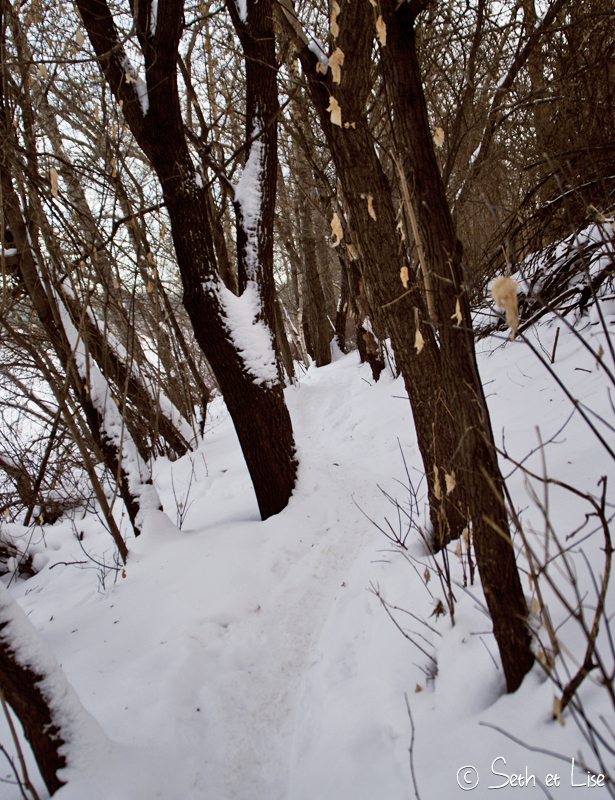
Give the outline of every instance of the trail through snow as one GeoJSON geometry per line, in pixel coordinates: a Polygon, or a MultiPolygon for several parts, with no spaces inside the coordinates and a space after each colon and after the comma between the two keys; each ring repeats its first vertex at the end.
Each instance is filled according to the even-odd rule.
{"type": "MultiPolygon", "coordinates": [[[[113,742],[112,751],[88,770],[73,774],[57,800],[410,800],[414,795],[408,757],[411,730],[403,694],[409,697],[416,725],[415,764],[422,800],[463,796],[456,777],[459,767],[474,764],[482,778],[476,797],[490,796],[486,786],[503,781],[489,772],[495,757],[506,757],[509,772],[535,771],[540,780],[558,771],[566,781],[551,793],[556,800],[580,796],[570,785],[570,764],[525,750],[478,722],[493,722],[526,741],[569,755],[588,750],[571,718],[564,729],[551,719],[553,687],[536,666],[516,696],[505,697],[497,647],[482,611],[480,587],[457,588],[457,624],[430,616],[442,592],[435,575],[426,589],[421,576],[430,562],[417,536],[408,540],[410,564],[371,523],[398,520],[379,487],[405,502],[403,454],[417,485],[421,474],[410,409],[401,381],[387,371],[375,385],[355,352],[306,375],[285,393],[295,428],[300,466],[297,487],[286,511],[262,523],[236,437],[222,401],[214,402],[202,447],[174,464],[160,458],[153,467],[154,481],[167,515],[152,511],[142,537],[131,541],[126,578],[107,573],[103,590],[100,571],[65,565],[84,558],[74,533],[83,533],[83,548],[108,562],[112,551],[109,539],[92,515],[46,528],[34,558],[40,573],[10,589],[61,664],[79,697],[113,742]],[[425,636],[424,646],[437,662],[437,677],[429,659],[397,631],[368,587],[379,587],[388,602],[415,613],[434,630],[403,616],[401,623],[425,636]]],[[[492,339],[481,346],[480,363],[498,438],[519,458],[536,445],[536,424],[548,440],[573,410],[525,347],[517,342],[495,351],[492,339]]],[[[590,488],[610,466],[576,415],[547,451],[553,470],[590,488]]],[[[561,332],[556,366],[600,413],[609,414],[604,377],[566,330],[561,332]]],[[[538,525],[540,517],[529,501],[520,475],[509,482],[526,519],[538,525]]],[[[564,498],[554,504],[554,518],[561,526],[582,512],[564,498]]],[[[588,683],[584,695],[589,710],[605,705],[599,688],[588,683]]],[[[16,800],[17,788],[0,784],[0,799],[16,800]]],[[[519,796],[510,785],[495,796],[504,800],[519,796]]],[[[457,580],[463,578],[452,546],[450,555],[457,580]]],[[[554,329],[544,326],[539,334],[550,342],[554,329]]],[[[529,797],[544,797],[539,786],[529,787],[529,797]]],[[[605,798],[605,790],[594,788],[591,798],[605,798]]],[[[12,535],[26,534],[18,525],[9,525],[12,535]]],[[[8,746],[6,730],[0,726],[0,742],[8,746]]]]}

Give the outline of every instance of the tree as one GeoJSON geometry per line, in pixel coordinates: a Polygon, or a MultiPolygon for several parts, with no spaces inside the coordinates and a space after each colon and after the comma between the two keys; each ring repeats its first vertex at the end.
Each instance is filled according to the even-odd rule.
{"type": "Polygon", "coordinates": [[[209,198],[205,186],[207,179],[195,166],[184,129],[177,77],[178,49],[182,31],[183,2],[179,0],[159,6],[151,1],[134,7],[136,32],[145,65],[146,84],[139,78],[129,59],[107,3],[103,0],[79,0],[78,8],[105,77],[136,140],[159,178],[170,219],[174,246],[184,288],[184,304],[192,322],[195,336],[213,369],[234,422],[252,479],[263,520],[286,506],[294,485],[296,468],[294,443],[290,418],[283,399],[282,385],[273,345],[275,319],[272,265],[273,249],[272,231],[277,171],[277,101],[273,23],[268,3],[248,1],[245,14],[232,6],[230,12],[246,55],[246,142],[248,154],[243,178],[235,194],[238,221],[239,299],[222,282],[217,266],[209,198]],[[254,357],[249,355],[253,337],[258,337],[254,357]]]}
{"type": "Polygon", "coordinates": [[[412,407],[419,444],[428,481],[432,523],[440,547],[470,524],[473,535],[477,560],[510,692],[516,690],[533,662],[526,620],[527,610],[516,566],[502,494],[502,485],[486,403],[476,365],[468,292],[461,265],[462,247],[457,239],[435,155],[414,41],[415,19],[428,3],[416,1],[399,5],[382,1],[380,17],[369,4],[345,2],[336,4],[335,25],[331,26],[332,51],[328,59],[338,62],[337,70],[323,68],[324,56],[311,46],[297,24],[291,5],[285,2],[280,17],[295,43],[320,121],[331,150],[349,214],[352,240],[358,243],[360,267],[370,306],[391,337],[397,365],[403,375],[412,407]],[[367,117],[367,100],[371,87],[373,35],[378,34],[383,90],[388,103],[395,165],[420,258],[424,292],[416,281],[404,247],[400,247],[391,184],[376,152],[367,117]]]}

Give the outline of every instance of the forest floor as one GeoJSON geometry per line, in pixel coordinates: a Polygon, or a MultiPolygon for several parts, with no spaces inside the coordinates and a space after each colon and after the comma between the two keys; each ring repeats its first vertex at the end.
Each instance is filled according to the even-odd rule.
{"type": "MultiPolygon", "coordinates": [[[[414,720],[412,762],[421,800],[460,797],[480,777],[471,797],[486,798],[512,774],[535,777],[520,796],[563,800],[580,796],[607,797],[607,789],[587,788],[579,759],[601,772],[587,742],[568,709],[561,723],[553,718],[554,684],[538,662],[515,695],[506,696],[499,656],[478,580],[471,585],[465,545],[458,556],[456,542],[448,548],[456,615],[433,613],[448,604],[433,556],[429,555],[416,529],[409,531],[404,548],[395,547],[376,526],[406,536],[406,528],[383,491],[408,508],[407,471],[419,494],[415,524],[425,527],[424,487],[409,405],[402,383],[387,370],[376,385],[354,351],[322,369],[312,368],[286,391],[298,446],[299,470],[296,490],[285,512],[262,523],[232,424],[221,400],[214,401],[200,449],[173,463],[161,457],[154,465],[154,479],[166,512],[151,514],[140,538],[129,540],[130,556],[124,573],[95,565],[82,553],[112,565],[112,542],[93,513],[31,531],[3,522],[5,534],[31,538],[38,575],[11,584],[12,593],[58,659],[81,700],[112,741],[109,751],[85,768],[66,771],[69,782],[55,797],[62,800],[408,800],[415,797],[409,754],[414,720]],[[413,642],[395,627],[373,590],[398,610],[392,613],[413,642]],[[525,744],[554,753],[532,752],[483,722],[498,727],[525,744]]],[[[524,466],[598,496],[600,476],[613,474],[613,462],[550,374],[524,342],[492,337],[479,343],[479,360],[497,443],[524,466]]],[[[604,370],[563,322],[545,321],[527,337],[549,362],[558,325],[560,333],[553,367],[575,397],[611,423],[614,416],[604,370]]],[[[596,597],[588,565],[598,580],[604,571],[604,542],[594,520],[569,540],[591,509],[584,500],[552,485],[548,500],[550,526],[567,548],[590,621],[596,597]]],[[[545,488],[502,459],[512,497],[532,543],[544,543],[545,488]]],[[[546,599],[571,673],[584,656],[584,641],[574,620],[545,586],[546,599]]],[[[599,726],[601,713],[614,730],[613,711],[604,688],[590,676],[579,691],[587,716],[599,726]]],[[[522,580],[540,637],[547,641],[526,573],[522,580]]],[[[585,338],[608,350],[599,325],[581,324],[585,338]]],[[[559,557],[551,566],[567,597],[573,589],[559,557]]],[[[17,786],[0,782],[0,799],[15,800],[21,796],[17,786]]],[[[495,796],[507,800],[520,794],[515,778],[495,796]]],[[[1,720],[0,743],[12,752],[9,730],[1,720]]],[[[603,625],[598,646],[612,660],[603,625]]],[[[0,760],[0,778],[10,777],[9,764],[0,760]]],[[[555,667],[564,683],[566,666],[559,658],[555,667]]],[[[613,443],[613,431],[598,421],[602,433],[613,443]]],[[[613,771],[613,755],[603,747],[608,768],[613,771]]],[[[40,797],[48,796],[37,776],[40,797]]]]}

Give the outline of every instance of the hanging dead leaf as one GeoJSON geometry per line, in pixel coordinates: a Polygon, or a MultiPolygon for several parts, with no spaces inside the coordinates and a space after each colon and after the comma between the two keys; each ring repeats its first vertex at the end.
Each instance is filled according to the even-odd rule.
{"type": "Polygon", "coordinates": [[[125,77],[126,83],[131,84],[137,84],[137,80],[129,73],[125,73],[125,77]]]}
{"type": "Polygon", "coordinates": [[[369,0],[369,1],[373,8],[377,8],[377,4],[376,0],[369,0]]]}
{"type": "Polygon", "coordinates": [[[460,540],[457,540],[456,550],[455,551],[457,556],[461,561],[462,559],[462,553],[461,544],[460,540]]]}
{"type": "Polygon", "coordinates": [[[417,354],[420,354],[424,346],[424,339],[419,329],[417,328],[415,336],[415,341],[414,345],[417,351],[417,354]]]}
{"type": "Polygon", "coordinates": [[[45,64],[40,64],[39,67],[38,76],[39,80],[41,78],[48,79],[49,75],[48,70],[45,64]]]}
{"type": "Polygon", "coordinates": [[[85,37],[82,31],[78,30],[75,37],[76,43],[78,47],[82,47],[85,41],[85,37]]]}
{"type": "Polygon", "coordinates": [[[436,464],[434,464],[435,481],[434,482],[434,495],[438,501],[442,499],[442,494],[439,475],[439,471],[436,464]]]}
{"type": "Polygon", "coordinates": [[[494,280],[491,289],[494,302],[499,307],[505,309],[506,315],[506,321],[512,332],[511,339],[514,339],[519,325],[517,290],[518,284],[511,277],[501,276],[494,280]]]}
{"type": "Polygon", "coordinates": [[[113,280],[113,285],[115,289],[118,289],[119,287],[119,283],[117,279],[117,278],[114,277],[113,280]]]}
{"type": "Polygon", "coordinates": [[[415,689],[415,693],[418,693],[423,691],[422,687],[417,683],[415,689]]]}
{"type": "Polygon", "coordinates": [[[553,715],[558,721],[562,727],[565,726],[565,722],[562,716],[562,706],[561,699],[555,696],[553,703],[553,715]]]}
{"type": "Polygon", "coordinates": [[[344,62],[344,53],[338,46],[329,58],[328,64],[331,69],[333,82],[339,84],[341,81],[341,67],[344,62]]]}
{"type": "Polygon", "coordinates": [[[341,8],[336,0],[333,0],[331,9],[331,18],[330,33],[333,38],[338,38],[340,30],[337,21],[338,16],[341,12],[341,8]]]}
{"type": "Polygon", "coordinates": [[[344,128],[348,129],[349,128],[357,129],[356,128],[356,122],[348,122],[348,121],[344,123],[344,128]]]}
{"type": "Polygon", "coordinates": [[[466,548],[469,548],[469,544],[470,534],[468,527],[465,527],[463,531],[462,532],[462,536],[466,545],[466,548]]]}
{"type": "Polygon", "coordinates": [[[115,178],[117,175],[117,163],[115,158],[112,158],[110,164],[112,168],[112,178],[115,178]]]}
{"type": "Polygon", "coordinates": [[[149,280],[147,281],[147,285],[146,287],[147,293],[151,293],[154,291],[154,287],[151,281],[149,280]]]}
{"type": "Polygon", "coordinates": [[[400,218],[397,224],[396,229],[400,234],[402,242],[405,242],[406,240],[405,232],[403,224],[403,220],[400,218]]]}
{"type": "Polygon", "coordinates": [[[152,252],[150,250],[147,254],[147,260],[150,265],[153,265],[154,263],[154,257],[152,252]]]}
{"type": "Polygon", "coordinates": [[[404,267],[401,268],[400,273],[400,278],[404,287],[404,289],[407,289],[409,280],[409,275],[408,268],[404,266],[404,267]]]}
{"type": "Polygon", "coordinates": [[[455,312],[451,317],[451,319],[456,319],[457,323],[457,325],[461,325],[463,319],[460,308],[460,302],[459,298],[457,298],[456,303],[456,308],[455,312]]]}
{"type": "Polygon", "coordinates": [[[445,135],[443,129],[440,127],[435,127],[433,134],[433,139],[434,143],[437,148],[441,148],[443,146],[445,139],[445,135]]]}
{"type": "Polygon", "coordinates": [[[456,485],[455,471],[452,471],[451,474],[445,473],[445,477],[446,491],[447,495],[451,494],[451,492],[455,489],[456,485]]]}
{"type": "Polygon", "coordinates": [[[330,114],[331,123],[340,127],[342,127],[342,117],[341,108],[337,100],[332,95],[329,98],[330,104],[326,110],[331,113],[330,114]]]}
{"type": "Polygon", "coordinates": [[[125,578],[127,577],[126,572],[125,570],[122,570],[122,574],[121,572],[122,578],[126,579],[125,578]]]}
{"type": "Polygon", "coordinates": [[[538,616],[540,609],[540,605],[537,598],[535,596],[532,600],[531,607],[531,612],[534,616],[538,616]]]}
{"type": "Polygon", "coordinates": [[[49,178],[51,187],[51,191],[54,198],[58,199],[58,191],[59,185],[58,178],[58,174],[55,168],[52,166],[49,170],[49,178]]]}
{"type": "Polygon", "coordinates": [[[423,575],[426,584],[428,584],[431,578],[431,574],[429,569],[427,567],[425,568],[424,577],[423,575]]]}
{"type": "Polygon", "coordinates": [[[600,345],[597,355],[596,367],[599,369],[601,365],[601,360],[604,354],[604,349],[602,345],[600,345]]]}
{"type": "Polygon", "coordinates": [[[386,25],[383,20],[381,14],[376,21],[376,25],[377,35],[380,43],[382,47],[386,46],[386,35],[387,37],[386,25]]]}
{"type": "Polygon", "coordinates": [[[343,238],[343,232],[340,220],[336,211],[333,216],[331,223],[332,234],[335,239],[331,244],[331,247],[337,247],[340,243],[343,238]]]}
{"type": "Polygon", "coordinates": [[[326,73],[327,67],[321,61],[317,61],[316,68],[317,73],[324,74],[326,73]]]}
{"type": "Polygon", "coordinates": [[[353,261],[358,259],[358,254],[355,245],[351,244],[352,243],[347,243],[346,246],[348,252],[353,261]]]}
{"type": "Polygon", "coordinates": [[[374,209],[373,202],[373,195],[367,195],[362,193],[361,198],[367,200],[368,210],[369,215],[375,221],[377,221],[377,217],[374,209]]]}

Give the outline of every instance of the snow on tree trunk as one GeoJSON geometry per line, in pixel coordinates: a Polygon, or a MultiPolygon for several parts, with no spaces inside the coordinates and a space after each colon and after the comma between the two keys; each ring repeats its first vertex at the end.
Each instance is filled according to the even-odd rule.
{"type": "Polygon", "coordinates": [[[36,759],[42,777],[51,796],[70,779],[71,772],[85,770],[98,761],[110,750],[110,743],[102,729],[82,705],[74,690],[67,680],[56,659],[4,585],[0,582],[0,691],[18,718],[36,759]]]}

